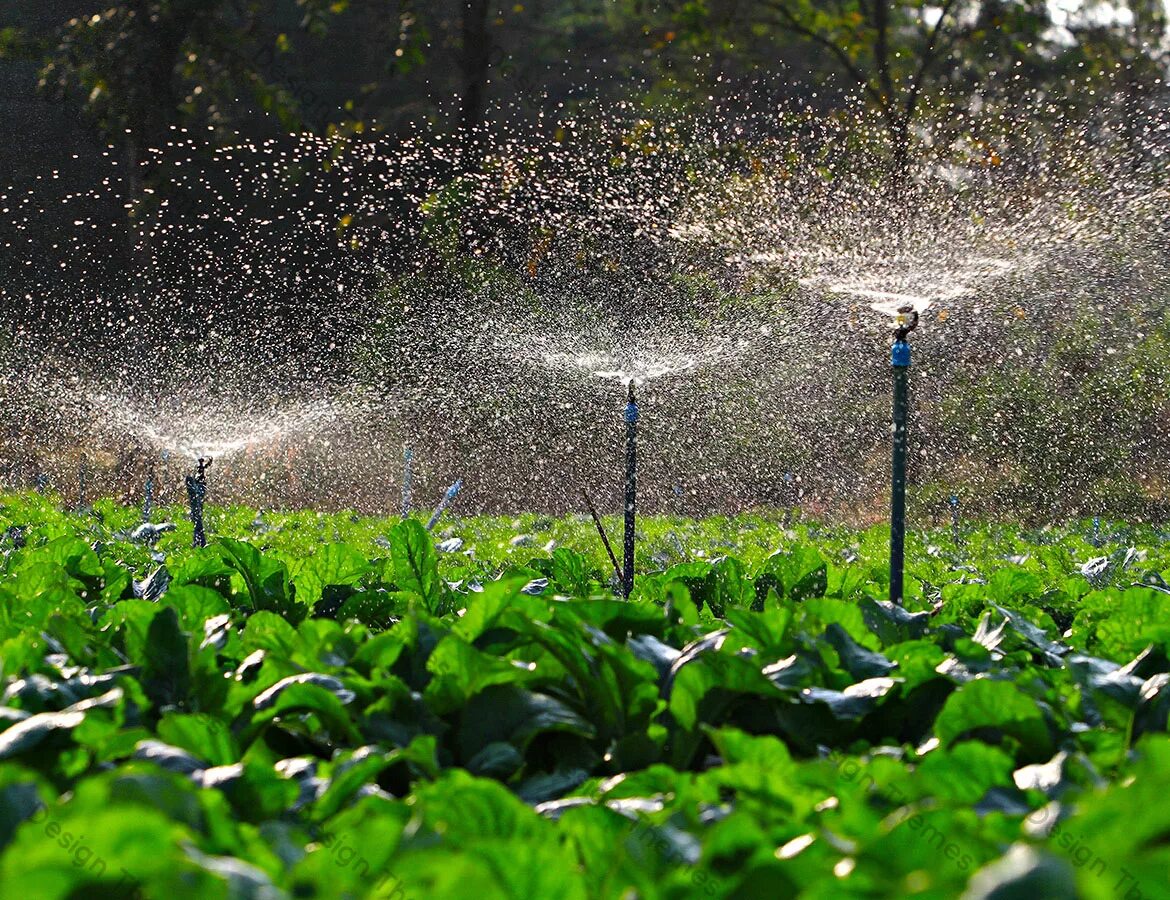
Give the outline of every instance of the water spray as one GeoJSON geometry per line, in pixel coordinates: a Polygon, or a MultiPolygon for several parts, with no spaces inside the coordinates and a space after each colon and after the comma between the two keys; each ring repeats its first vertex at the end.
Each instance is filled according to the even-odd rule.
{"type": "Polygon", "coordinates": [[[894,341],[891,354],[893,377],[893,426],[890,559],[890,603],[901,605],[904,592],[905,495],[906,483],[907,429],[909,398],[909,373],[911,362],[911,351],[907,336],[918,327],[919,315],[914,306],[902,306],[898,311],[894,341]]]}
{"type": "Polygon", "coordinates": [[[458,479],[452,486],[448,488],[444,496],[432,515],[427,525],[427,531],[432,531],[437,524],[443,514],[453,501],[460,491],[462,487],[462,480],[458,479]]]}
{"type": "Polygon", "coordinates": [[[628,599],[632,592],[634,583],[635,524],[636,515],[637,459],[637,422],[639,412],[635,394],[634,379],[629,382],[627,406],[625,411],[626,433],[626,472],[624,518],[624,566],[622,576],[622,591],[624,599],[628,599]]]}
{"type": "Polygon", "coordinates": [[[623,583],[623,572],[610,543],[609,539],[594,505],[586,490],[582,487],[581,492],[605,549],[612,564],[618,583],[623,583]]]}
{"type": "Polygon", "coordinates": [[[413,472],[413,451],[411,447],[407,446],[404,451],[404,461],[402,491],[402,519],[409,518],[412,502],[413,472]]]}
{"type": "Polygon", "coordinates": [[[87,505],[87,481],[88,475],[87,458],[83,455],[78,467],[78,508],[84,510],[87,505]]]}
{"type": "Polygon", "coordinates": [[[961,543],[960,524],[959,499],[957,495],[951,495],[949,499],[949,504],[951,509],[952,523],[952,536],[954,545],[958,547],[961,543]]]}
{"type": "Polygon", "coordinates": [[[154,496],[155,480],[155,474],[152,468],[146,479],[145,486],[143,508],[142,514],[144,523],[149,523],[152,517],[154,496]]]}
{"type": "Polygon", "coordinates": [[[800,489],[798,485],[798,480],[794,473],[787,470],[783,476],[782,501],[784,508],[782,523],[786,529],[791,527],[795,512],[800,500],[800,489]]]}
{"type": "Polygon", "coordinates": [[[189,501],[191,521],[194,527],[193,546],[197,548],[208,546],[204,527],[203,510],[207,491],[206,480],[206,473],[213,463],[213,459],[200,457],[197,462],[197,475],[186,475],[186,484],[189,501]]]}

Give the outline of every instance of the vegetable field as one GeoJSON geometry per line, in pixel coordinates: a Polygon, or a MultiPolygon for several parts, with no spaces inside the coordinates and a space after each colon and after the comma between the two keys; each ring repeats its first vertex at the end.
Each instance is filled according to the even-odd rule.
{"type": "Polygon", "coordinates": [[[586,519],[457,520],[432,538],[419,522],[209,509],[210,546],[197,551],[177,509],[174,531],[141,527],[139,511],[99,503],[94,510],[67,513],[35,494],[0,500],[0,688],[0,897],[493,898],[1158,898],[1170,896],[1170,595],[1167,535],[1153,527],[1078,524],[1032,532],[992,525],[911,535],[905,608],[889,606],[885,597],[886,533],[785,524],[778,515],[700,521],[645,519],[632,600],[615,600],[609,565],[586,519]]]}

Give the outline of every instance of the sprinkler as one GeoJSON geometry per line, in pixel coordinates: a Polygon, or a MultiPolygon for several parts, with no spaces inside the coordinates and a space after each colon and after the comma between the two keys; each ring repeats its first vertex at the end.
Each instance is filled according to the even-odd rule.
{"type": "Polygon", "coordinates": [[[891,355],[893,378],[893,427],[890,560],[890,602],[899,606],[903,602],[904,588],[905,503],[908,410],[909,400],[909,371],[911,363],[911,353],[908,336],[919,324],[919,315],[913,306],[899,307],[891,355]]]}
{"type": "Polygon", "coordinates": [[[404,451],[404,463],[402,489],[402,518],[405,519],[409,517],[411,509],[412,501],[413,466],[413,450],[408,445],[404,451]]]}
{"type": "Polygon", "coordinates": [[[186,475],[186,484],[189,501],[191,521],[194,527],[193,546],[198,548],[207,546],[203,517],[203,509],[207,491],[206,480],[206,473],[213,463],[213,459],[200,457],[197,462],[197,475],[186,475]]]}
{"type": "Polygon", "coordinates": [[[435,510],[427,525],[427,531],[432,531],[443,514],[461,490],[462,486],[462,480],[458,479],[452,486],[448,488],[443,498],[435,510]]]}
{"type": "Polygon", "coordinates": [[[626,472],[624,518],[624,564],[622,576],[622,593],[626,600],[631,595],[634,583],[634,568],[637,468],[637,423],[639,410],[636,399],[634,382],[632,378],[629,383],[628,398],[625,412],[626,432],[626,472]]]}

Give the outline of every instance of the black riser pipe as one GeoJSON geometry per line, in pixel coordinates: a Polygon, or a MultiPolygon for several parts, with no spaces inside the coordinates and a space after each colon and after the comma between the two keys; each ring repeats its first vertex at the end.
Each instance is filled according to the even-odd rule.
{"type": "Polygon", "coordinates": [[[188,494],[191,520],[193,525],[193,546],[197,548],[207,547],[207,542],[203,518],[204,507],[207,491],[206,474],[212,463],[211,459],[199,458],[198,463],[197,475],[186,475],[186,486],[188,494]]]}
{"type": "Polygon", "coordinates": [[[891,355],[891,363],[893,378],[893,429],[892,454],[889,600],[892,604],[901,605],[904,599],[905,515],[906,470],[908,442],[907,425],[909,406],[909,377],[911,362],[911,348],[907,338],[919,325],[919,314],[912,305],[899,308],[891,355]]]}
{"type": "Polygon", "coordinates": [[[890,602],[901,605],[903,598],[904,586],[905,508],[909,367],[894,367],[894,378],[892,477],[890,567],[890,602]]]}
{"type": "Polygon", "coordinates": [[[186,481],[190,511],[190,516],[193,526],[193,546],[197,548],[207,547],[207,543],[203,518],[203,506],[206,493],[206,485],[193,476],[187,476],[186,481]]]}
{"type": "Polygon", "coordinates": [[[623,598],[628,599],[632,592],[634,583],[635,528],[636,512],[637,480],[637,431],[638,409],[634,391],[634,386],[631,381],[625,415],[626,427],[626,472],[624,518],[624,561],[622,583],[623,598]]]}

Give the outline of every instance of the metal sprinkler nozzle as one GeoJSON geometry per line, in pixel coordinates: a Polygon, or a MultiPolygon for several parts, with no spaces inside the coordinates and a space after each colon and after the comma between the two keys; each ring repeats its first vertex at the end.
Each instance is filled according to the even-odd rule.
{"type": "Polygon", "coordinates": [[[910,333],[918,327],[920,315],[913,305],[907,305],[898,309],[898,313],[896,318],[895,341],[904,342],[910,333]]]}
{"type": "Polygon", "coordinates": [[[197,480],[201,483],[205,483],[207,470],[210,469],[214,461],[213,457],[200,457],[197,461],[197,480]]]}

